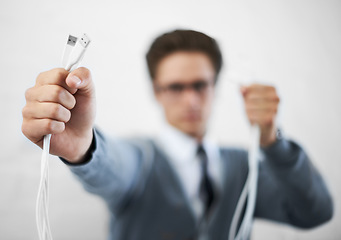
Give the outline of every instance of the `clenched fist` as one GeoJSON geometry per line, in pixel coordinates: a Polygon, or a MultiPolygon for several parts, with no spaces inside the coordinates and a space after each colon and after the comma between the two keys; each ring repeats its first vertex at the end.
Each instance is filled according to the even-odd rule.
{"type": "Polygon", "coordinates": [[[277,113],[280,100],[279,96],[278,96],[274,87],[265,85],[257,84],[253,84],[249,86],[242,86],[240,89],[244,99],[246,113],[251,124],[255,124],[259,125],[261,132],[260,146],[264,147],[268,146],[276,141],[276,125],[275,121],[277,113]]]}
{"type": "Polygon", "coordinates": [[[27,90],[25,95],[26,103],[22,111],[23,118],[22,131],[27,138],[42,148],[44,135],[52,134],[50,149],[50,153],[64,158],[73,163],[81,162],[91,143],[93,137],[92,128],[94,123],[95,113],[95,91],[90,72],[87,68],[78,68],[70,73],[62,68],[57,68],[46,72],[40,73],[36,80],[36,85],[27,90]]]}

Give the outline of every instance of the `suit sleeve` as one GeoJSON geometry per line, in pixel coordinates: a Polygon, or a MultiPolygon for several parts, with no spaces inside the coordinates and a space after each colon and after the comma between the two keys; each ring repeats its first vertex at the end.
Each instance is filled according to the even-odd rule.
{"type": "Polygon", "coordinates": [[[123,208],[136,191],[138,186],[141,187],[141,181],[143,173],[141,149],[127,140],[107,137],[100,131],[97,129],[93,130],[94,135],[93,142],[94,148],[89,160],[82,164],[78,164],[76,165],[67,163],[64,159],[62,159],[69,167],[74,174],[80,181],[85,189],[89,192],[100,196],[107,202],[110,209],[115,213],[123,208]]]}
{"type": "Polygon", "coordinates": [[[284,139],[280,139],[270,146],[262,149],[264,158],[259,167],[258,192],[255,213],[256,217],[268,219],[293,225],[302,228],[310,228],[321,224],[331,219],[333,214],[333,203],[330,194],[322,177],[318,171],[313,165],[306,153],[298,144],[293,141],[284,139]]]}

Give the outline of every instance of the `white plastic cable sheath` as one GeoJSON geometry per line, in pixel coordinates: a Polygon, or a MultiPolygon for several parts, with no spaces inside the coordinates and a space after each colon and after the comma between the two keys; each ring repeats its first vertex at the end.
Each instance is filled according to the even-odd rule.
{"type": "Polygon", "coordinates": [[[257,193],[258,171],[259,150],[260,130],[258,125],[251,125],[251,140],[249,150],[248,159],[249,171],[248,176],[236,207],[230,227],[229,234],[229,240],[246,240],[249,236],[251,232],[252,225],[257,193]],[[246,209],[243,220],[240,226],[238,233],[236,235],[237,226],[247,197],[248,195],[246,209]]]}
{"type": "Polygon", "coordinates": [[[242,240],[247,239],[251,231],[253,219],[253,215],[255,207],[257,191],[258,169],[258,162],[259,154],[258,156],[259,149],[260,129],[256,124],[251,127],[251,144],[249,152],[249,161],[250,181],[248,185],[248,193],[249,191],[247,202],[247,206],[246,211],[244,217],[244,221],[242,222],[241,229],[238,234],[236,239],[242,240]]]}
{"type": "MultiPolygon", "coordinates": [[[[52,236],[49,222],[48,211],[48,201],[49,191],[48,185],[49,175],[49,157],[50,143],[52,135],[49,134],[44,136],[43,145],[43,149],[41,161],[41,175],[38,192],[36,204],[36,220],[39,238],[41,240],[52,240],[52,236]]],[[[77,38],[69,34],[68,40],[63,52],[62,63],[64,67],[68,72],[76,68],[80,63],[87,47],[91,40],[84,33],[80,40],[77,41],[77,38]]]]}
{"type": "Polygon", "coordinates": [[[43,145],[43,150],[41,162],[41,175],[38,193],[36,205],[36,219],[39,237],[39,239],[52,239],[50,227],[48,219],[48,208],[47,204],[48,200],[48,179],[49,179],[48,175],[49,171],[48,170],[48,160],[50,144],[51,134],[47,134],[49,135],[44,136],[43,145]]]}

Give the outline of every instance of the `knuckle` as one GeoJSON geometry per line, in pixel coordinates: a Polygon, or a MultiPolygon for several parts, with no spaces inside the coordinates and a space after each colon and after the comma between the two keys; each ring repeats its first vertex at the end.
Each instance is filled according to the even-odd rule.
{"type": "Polygon", "coordinates": [[[58,104],[53,104],[53,106],[51,108],[52,113],[51,111],[51,117],[55,119],[58,119],[61,115],[61,106],[58,104]]]}
{"type": "Polygon", "coordinates": [[[54,87],[56,88],[52,91],[54,91],[53,94],[53,100],[57,102],[59,102],[63,99],[64,93],[63,89],[61,87],[57,86],[54,87]]]}
{"type": "Polygon", "coordinates": [[[32,99],[32,95],[33,87],[29,88],[25,91],[25,97],[26,101],[32,99]]]}
{"type": "Polygon", "coordinates": [[[59,79],[63,78],[65,75],[63,71],[59,68],[54,69],[55,71],[55,76],[59,79]]]}
{"type": "Polygon", "coordinates": [[[43,78],[45,77],[43,76],[47,73],[46,72],[42,72],[38,74],[36,78],[36,84],[37,84],[41,83],[43,78]]]}
{"type": "Polygon", "coordinates": [[[54,69],[50,70],[54,75],[60,76],[65,74],[66,70],[62,68],[52,68],[54,69]]]}
{"type": "Polygon", "coordinates": [[[53,72],[52,71],[53,75],[52,76],[54,80],[54,82],[59,82],[65,79],[67,75],[65,72],[66,70],[60,68],[56,68],[52,70],[53,72]]]}
{"type": "Polygon", "coordinates": [[[52,118],[58,120],[66,122],[70,120],[71,116],[71,112],[63,107],[63,106],[59,104],[55,104],[52,111],[52,118]]]}
{"type": "Polygon", "coordinates": [[[60,122],[50,119],[46,119],[45,128],[44,130],[47,132],[52,133],[59,133],[63,131],[64,129],[64,123],[60,122]]]}
{"type": "Polygon", "coordinates": [[[28,133],[27,129],[28,131],[27,122],[24,120],[21,127],[21,130],[24,135],[27,136],[27,131],[28,133]]]}
{"type": "Polygon", "coordinates": [[[53,132],[53,131],[55,127],[55,121],[50,119],[46,119],[45,127],[45,131],[48,132],[53,132]]]}
{"type": "Polygon", "coordinates": [[[25,98],[27,101],[30,97],[30,91],[31,91],[29,87],[25,92],[25,98]]]}
{"type": "Polygon", "coordinates": [[[26,106],[24,106],[22,110],[22,114],[23,118],[27,118],[29,114],[28,115],[29,111],[27,104],[26,106]]]}
{"type": "Polygon", "coordinates": [[[90,78],[91,77],[91,73],[89,69],[84,67],[81,67],[80,66],[79,71],[81,71],[85,78],[90,78]]]}
{"type": "Polygon", "coordinates": [[[44,79],[51,79],[51,78],[56,80],[60,80],[66,77],[66,70],[61,68],[55,68],[48,71],[39,73],[36,79],[36,84],[38,84],[42,85],[44,83],[44,79]]]}

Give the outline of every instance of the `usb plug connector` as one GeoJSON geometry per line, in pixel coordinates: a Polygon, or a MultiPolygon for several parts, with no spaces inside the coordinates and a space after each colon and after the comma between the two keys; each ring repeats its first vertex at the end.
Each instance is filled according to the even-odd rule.
{"type": "Polygon", "coordinates": [[[70,35],[69,35],[67,43],[67,45],[74,46],[75,46],[77,41],[77,37],[70,35]]]}
{"type": "Polygon", "coordinates": [[[79,41],[81,45],[85,48],[89,45],[90,41],[91,41],[89,37],[84,33],[82,37],[81,37],[79,41]]]}
{"type": "Polygon", "coordinates": [[[64,48],[62,60],[62,65],[64,68],[67,64],[69,59],[69,57],[72,51],[74,46],[76,45],[78,38],[74,36],[70,35],[69,35],[65,46],[64,48]]]}
{"type": "Polygon", "coordinates": [[[66,70],[71,71],[75,69],[78,65],[82,59],[86,50],[88,45],[89,45],[90,41],[89,37],[85,34],[82,34],[84,35],[80,38],[78,38],[78,40],[73,48],[68,61],[65,67],[66,70]]]}

